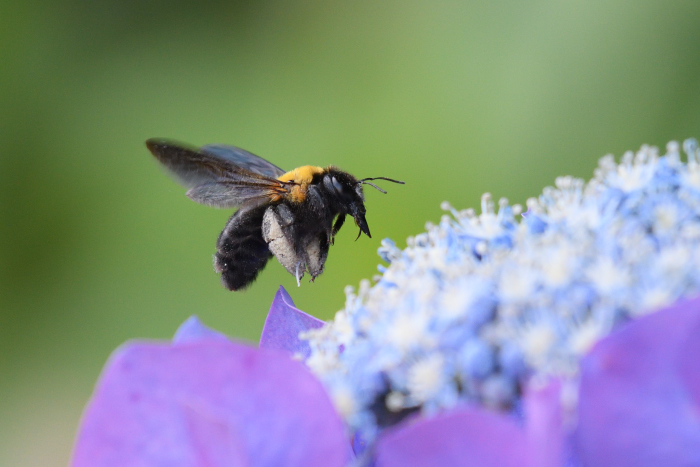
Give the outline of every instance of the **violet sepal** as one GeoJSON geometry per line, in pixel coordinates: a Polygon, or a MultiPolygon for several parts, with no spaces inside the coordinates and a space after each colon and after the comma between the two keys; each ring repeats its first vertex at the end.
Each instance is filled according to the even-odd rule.
{"type": "Polygon", "coordinates": [[[203,324],[196,315],[192,315],[180,325],[175,334],[172,342],[175,344],[181,344],[191,342],[206,340],[229,340],[224,334],[210,328],[203,324]]]}
{"type": "Polygon", "coordinates": [[[348,442],[344,427],[322,386],[302,364],[281,353],[217,339],[175,344],[129,343],[117,350],[107,364],[83,417],[73,457],[72,467],[163,466],[295,466],[344,466],[347,460],[348,442]]]}
{"type": "Polygon", "coordinates": [[[564,465],[565,456],[566,436],[564,431],[561,398],[562,385],[557,379],[543,386],[535,388],[531,384],[524,399],[525,421],[525,429],[531,448],[531,457],[529,465],[533,467],[560,467],[564,465]]]}
{"type": "Polygon", "coordinates": [[[299,339],[299,333],[305,331],[322,327],[324,322],[296,308],[292,299],[281,285],[271,305],[262,333],[259,344],[260,348],[265,348],[285,351],[292,355],[301,355],[305,360],[309,356],[311,351],[308,341],[299,339]]]}
{"type": "Polygon", "coordinates": [[[574,439],[578,455],[584,465],[613,465],[617,467],[700,466],[700,410],[698,389],[700,389],[700,299],[679,302],[668,308],[646,316],[628,324],[605,339],[601,340],[581,362],[581,379],[578,410],[578,424],[574,439]]]}
{"type": "Polygon", "coordinates": [[[377,467],[397,467],[401,465],[459,467],[560,467],[564,465],[564,447],[565,433],[563,429],[561,407],[561,384],[555,380],[543,386],[530,386],[524,396],[525,414],[525,427],[511,415],[496,413],[483,408],[468,406],[454,409],[433,417],[414,417],[399,425],[384,432],[376,443],[377,467]]]}
{"type": "Polygon", "coordinates": [[[429,418],[408,420],[401,425],[386,430],[378,440],[376,446],[376,467],[400,467],[408,465],[415,467],[430,466],[453,467],[519,467],[526,465],[523,461],[530,458],[530,450],[524,430],[514,420],[481,408],[463,408],[454,410],[429,418]]]}

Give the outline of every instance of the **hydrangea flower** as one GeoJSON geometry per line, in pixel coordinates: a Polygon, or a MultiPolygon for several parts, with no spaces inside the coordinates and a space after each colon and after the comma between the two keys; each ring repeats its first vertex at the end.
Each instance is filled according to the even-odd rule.
{"type": "Polygon", "coordinates": [[[628,151],[617,165],[611,155],[602,158],[591,182],[562,176],[538,198],[529,199],[522,223],[515,218],[523,209],[501,198],[497,212],[489,194],[483,195],[481,215],[472,210],[458,211],[445,202],[442,207],[452,214],[410,240],[403,251],[386,239],[378,253],[390,266],[381,266],[375,286],[364,280],[357,292],[348,288],[346,305],[326,327],[306,333],[312,352],[306,363],[324,381],[349,425],[371,441],[379,431],[417,410],[429,414],[461,404],[476,404],[502,411],[518,410],[526,383],[534,379],[560,378],[573,398],[581,359],[597,341],[628,321],[700,292],[700,169],[696,160],[697,142],[689,139],[685,144],[689,162],[681,162],[678,143],[669,143],[665,156],[659,156],[656,148],[644,146],[635,154],[628,151]]]}
{"type": "Polygon", "coordinates": [[[595,466],[700,466],[700,297],[700,239],[700,171],[697,144],[691,139],[683,144],[688,160],[682,163],[678,144],[670,143],[662,157],[650,146],[624,156],[618,165],[610,155],[602,159],[590,183],[563,176],[537,199],[528,200],[526,212],[502,199],[497,212],[489,195],[482,197],[482,214],[442,206],[452,214],[410,240],[403,251],[387,239],[378,252],[387,263],[373,286],[363,280],[357,292],[348,288],[346,306],[327,324],[297,310],[283,288],[273,301],[258,349],[231,341],[191,319],[182,326],[172,343],[130,343],[118,350],[108,363],[84,415],[73,458],[73,466],[229,466],[324,465],[532,467],[595,466]]]}
{"type": "Polygon", "coordinates": [[[125,466],[343,466],[351,453],[343,426],[321,384],[298,362],[292,361],[286,353],[235,343],[205,327],[194,316],[181,326],[172,343],[129,342],[115,352],[108,363],[84,415],[72,462],[73,467],[125,466]]]}

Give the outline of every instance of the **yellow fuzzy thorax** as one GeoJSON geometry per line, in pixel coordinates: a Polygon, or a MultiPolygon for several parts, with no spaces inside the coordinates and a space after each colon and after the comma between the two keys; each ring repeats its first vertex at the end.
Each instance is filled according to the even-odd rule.
{"type": "Polygon", "coordinates": [[[307,165],[296,168],[282,175],[277,179],[283,182],[293,182],[295,184],[286,196],[290,201],[299,203],[304,201],[306,197],[307,186],[312,182],[314,176],[323,173],[325,169],[320,167],[307,165]]]}
{"type": "Polygon", "coordinates": [[[301,184],[308,184],[312,182],[313,176],[323,173],[324,169],[320,167],[307,165],[296,168],[284,174],[277,179],[281,181],[286,182],[294,181],[294,183],[301,184]]]}

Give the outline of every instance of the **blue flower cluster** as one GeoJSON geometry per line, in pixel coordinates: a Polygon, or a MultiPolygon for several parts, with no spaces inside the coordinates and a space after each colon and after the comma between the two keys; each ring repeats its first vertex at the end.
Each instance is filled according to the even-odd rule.
{"type": "Polygon", "coordinates": [[[409,238],[403,251],[390,240],[384,240],[378,254],[390,265],[382,267],[374,285],[364,280],[357,291],[348,286],[346,305],[327,326],[304,333],[312,352],[305,362],[327,386],[336,406],[352,429],[371,441],[381,429],[394,424],[415,411],[430,413],[465,403],[475,403],[502,411],[517,408],[525,381],[552,376],[575,382],[579,361],[592,345],[623,323],[700,291],[700,154],[696,140],[686,140],[682,146],[688,162],[682,162],[679,143],[669,143],[662,157],[654,147],[644,146],[637,152],[626,152],[618,164],[611,155],[602,158],[590,182],[562,176],[538,198],[528,199],[525,210],[501,198],[497,210],[490,194],[483,195],[480,215],[471,209],[460,211],[443,202],[443,209],[450,212],[437,225],[427,224],[425,233],[409,238]]]}

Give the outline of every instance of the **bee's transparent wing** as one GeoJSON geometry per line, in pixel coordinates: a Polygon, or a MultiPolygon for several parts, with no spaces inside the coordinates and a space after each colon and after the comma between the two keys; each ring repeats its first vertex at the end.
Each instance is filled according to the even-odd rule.
{"type": "Polygon", "coordinates": [[[282,195],[288,191],[283,187],[280,188],[262,184],[252,184],[235,180],[228,180],[224,179],[216,182],[201,184],[189,189],[186,194],[189,198],[198,203],[214,207],[223,208],[234,208],[242,206],[256,206],[268,202],[272,199],[282,195]]]}
{"type": "Polygon", "coordinates": [[[234,146],[219,144],[210,144],[200,148],[201,151],[214,155],[222,159],[227,160],[240,167],[255,173],[272,178],[278,178],[286,172],[268,161],[245,150],[234,146]]]}
{"type": "Polygon", "coordinates": [[[181,143],[163,139],[149,139],[146,143],[149,150],[177,181],[188,189],[187,196],[199,203],[220,208],[230,208],[259,205],[274,199],[288,192],[288,185],[275,179],[242,167],[226,157],[222,157],[212,151],[204,151],[181,143]]]}

